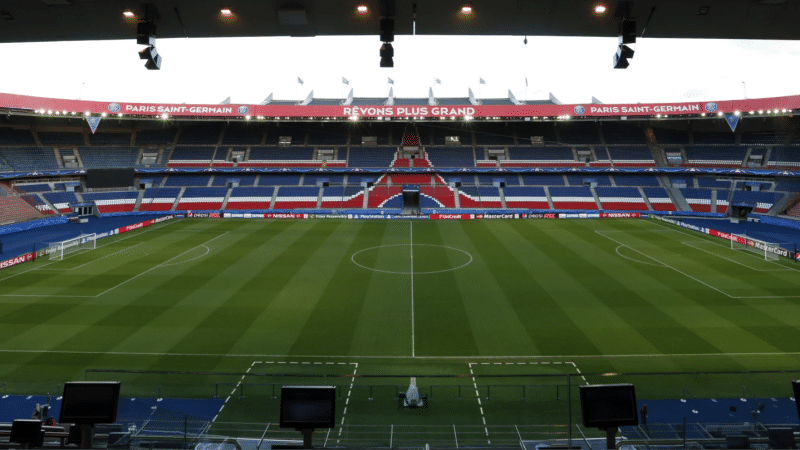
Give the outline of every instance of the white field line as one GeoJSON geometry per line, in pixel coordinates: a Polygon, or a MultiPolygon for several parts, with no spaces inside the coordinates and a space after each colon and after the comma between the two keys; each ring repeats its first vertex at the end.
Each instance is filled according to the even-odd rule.
{"type": "Polygon", "coordinates": [[[222,405],[214,417],[211,422],[215,422],[219,414],[224,408],[227,403],[245,379],[247,373],[249,373],[255,365],[261,363],[258,361],[253,361],[249,368],[247,369],[246,374],[243,375],[232,391],[226,398],[222,405]]]}
{"type": "MultiPolygon", "coordinates": [[[[108,242],[102,245],[98,245],[97,248],[101,248],[133,237],[139,236],[149,231],[160,228],[179,221],[173,219],[173,220],[161,225],[141,229],[141,232],[128,232],[132,235],[108,242]]],[[[54,262],[45,263],[24,271],[19,272],[13,275],[0,279],[0,282],[13,277],[35,270],[40,269],[48,265],[53,264],[59,261],[52,261],[54,262]]],[[[63,260],[85,253],[86,252],[77,252],[64,257],[63,260]]]]}
{"type": "MultiPolygon", "coordinates": [[[[272,354],[268,355],[250,354],[189,353],[167,352],[136,352],[114,351],[78,351],[27,349],[0,349],[0,353],[37,354],[58,354],[132,356],[214,357],[247,358],[330,358],[353,359],[409,359],[409,356],[388,355],[386,356],[366,355],[288,355],[272,354]]],[[[800,352],[733,352],[729,353],[666,354],[623,354],[601,355],[546,355],[536,356],[526,355],[510,356],[506,355],[500,356],[417,356],[413,359],[434,360],[477,360],[484,359],[489,360],[526,359],[530,360],[553,359],[590,359],[623,358],[702,357],[758,356],[800,356],[800,352]]],[[[528,364],[539,364],[533,361],[528,364]]]]}
{"type": "Polygon", "coordinates": [[[410,268],[411,290],[411,330],[412,352],[412,357],[416,356],[415,355],[415,331],[414,298],[414,278],[413,255],[413,221],[409,221],[410,227],[410,268]]]}
{"type": "MultiPolygon", "coordinates": [[[[654,222],[654,223],[668,229],[664,231],[668,231],[677,232],[691,236],[703,242],[708,242],[721,247],[729,249],[730,242],[727,246],[716,240],[708,240],[699,238],[698,232],[694,232],[687,229],[679,228],[674,229],[663,223],[658,221],[654,222]]],[[[780,263],[776,261],[768,261],[769,263],[774,264],[786,269],[800,272],[800,269],[793,268],[780,263]]],[[[766,261],[759,256],[752,253],[747,252],[746,255],[751,256],[756,258],[760,261],[766,261]]],[[[709,236],[707,235],[700,234],[700,236],[709,236]]]]}
{"type": "MultiPolygon", "coordinates": [[[[779,269],[759,269],[740,262],[724,256],[718,253],[709,251],[695,245],[691,242],[682,241],[681,243],[701,251],[709,254],[729,261],[755,271],[765,272],[789,271],[793,269],[789,268],[783,267],[779,269]]],[[[703,240],[699,241],[695,241],[699,243],[703,242],[711,244],[712,243],[708,241],[703,240]]]]}
{"type": "Polygon", "coordinates": [[[147,270],[127,280],[122,282],[117,285],[106,290],[96,295],[95,297],[101,296],[131,281],[156,269],[165,265],[171,261],[193,250],[198,247],[204,246],[212,241],[217,239],[230,233],[230,231],[227,231],[215,237],[208,240],[201,244],[179,254],[174,257],[147,270]]]}
{"type": "Polygon", "coordinates": [[[639,251],[617,240],[606,235],[599,231],[594,232],[621,245],[625,246],[638,253],[669,268],[710,288],[732,299],[777,299],[796,298],[800,298],[800,296],[734,296],[727,293],[701,280],[675,268],[653,257],[639,251]]]}
{"type": "Polygon", "coordinates": [[[637,260],[634,259],[626,256],[620,253],[619,249],[624,247],[633,249],[632,248],[626,245],[621,245],[616,248],[616,253],[621,257],[640,264],[650,265],[652,266],[665,268],[667,267],[661,264],[655,264],[643,261],[637,260]]]}
{"type": "Polygon", "coordinates": [[[484,427],[485,434],[487,438],[487,444],[491,446],[491,441],[489,438],[489,434],[484,412],[476,380],[472,366],[478,363],[469,362],[468,364],[471,377],[475,391],[481,417],[482,422],[484,427]]]}
{"type": "Polygon", "coordinates": [[[78,269],[85,266],[109,257],[113,256],[117,254],[131,249],[140,245],[145,242],[141,242],[131,246],[97,259],[88,262],[72,268],[68,269],[52,269],[55,270],[61,270],[70,271],[78,269]]]}

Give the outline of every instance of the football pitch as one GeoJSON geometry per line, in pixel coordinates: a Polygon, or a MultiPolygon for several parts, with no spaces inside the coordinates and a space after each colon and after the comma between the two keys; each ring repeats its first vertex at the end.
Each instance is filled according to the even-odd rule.
{"type": "Polygon", "coordinates": [[[122,380],[125,397],[219,397],[226,401],[215,422],[215,432],[261,435],[263,427],[233,429],[232,422],[277,423],[277,392],[282,384],[330,384],[339,387],[338,417],[344,424],[323,437],[359,444],[355,429],[401,441],[403,426],[424,424],[432,441],[482,444],[494,436],[512,441],[539,434],[535,425],[565,425],[570,413],[566,400],[583,383],[634,382],[640,398],[726,397],[791,395],[788,380],[800,378],[800,373],[702,375],[690,372],[797,371],[800,355],[800,265],[788,261],[766,261],[762,255],[731,250],[729,242],[649,219],[559,220],[403,221],[183,219],[175,220],[99,241],[95,250],[78,252],[54,263],[44,258],[0,272],[0,378],[7,393],[43,393],[68,380],[122,380]],[[401,409],[396,393],[405,392],[413,375],[426,399],[425,409],[401,409]]]}

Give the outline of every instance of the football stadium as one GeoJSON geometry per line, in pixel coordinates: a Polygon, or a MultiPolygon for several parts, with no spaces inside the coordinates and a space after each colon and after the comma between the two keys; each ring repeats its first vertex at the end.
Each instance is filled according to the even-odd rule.
{"type": "MultiPolygon", "coordinates": [[[[393,88],[383,97],[304,98],[253,103],[193,104],[82,100],[0,92],[0,448],[249,449],[316,448],[796,448],[800,370],[800,95],[656,103],[563,103],[552,94],[545,100],[464,96],[395,97],[393,88]]],[[[620,37],[615,65],[625,66],[653,2],[612,2],[617,18],[586,33],[620,37]]],[[[153,25],[171,3],[143,4],[135,27],[69,31],[71,38],[119,39],[118,33],[143,33],[148,69],[160,69],[153,25]]],[[[382,11],[354,34],[382,34],[381,65],[389,64],[394,20],[412,5],[397,1],[346,5],[382,11]]],[[[729,37],[728,29],[679,24],[671,17],[656,22],[663,37],[729,37]]],[[[293,21],[316,19],[313,1],[278,9],[280,25],[263,33],[280,36],[293,21]]],[[[788,39],[757,17],[753,30],[732,37],[788,39]]],[[[54,40],[53,10],[40,16],[45,40],[54,40]]],[[[584,23],[577,19],[549,34],[572,35],[584,23]]],[[[439,7],[480,9],[481,4],[463,6],[436,0],[439,7]]],[[[330,25],[327,34],[348,34],[343,25],[330,25]]],[[[37,40],[23,32],[3,42],[37,40]]],[[[591,2],[575,1],[573,7],[600,9],[591,2]]],[[[104,8],[70,18],[103,16],[104,8]]],[[[247,10],[249,2],[232,2],[232,10],[247,10]]]]}

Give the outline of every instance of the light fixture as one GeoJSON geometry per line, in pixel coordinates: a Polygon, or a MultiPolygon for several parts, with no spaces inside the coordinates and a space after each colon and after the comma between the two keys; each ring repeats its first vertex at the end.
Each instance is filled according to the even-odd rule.
{"type": "Polygon", "coordinates": [[[717,113],[718,118],[719,117],[722,117],[723,115],[723,111],[722,113],[721,111],[717,113]]]}
{"type": "Polygon", "coordinates": [[[463,6],[462,6],[460,10],[461,14],[466,15],[472,14],[473,10],[472,6],[468,4],[463,6]]]}
{"type": "Polygon", "coordinates": [[[162,58],[158,53],[155,46],[156,36],[156,27],[154,23],[150,22],[142,22],[137,25],[137,44],[147,46],[139,52],[139,58],[146,61],[145,67],[149,70],[160,70],[162,58]]]}
{"type": "Polygon", "coordinates": [[[636,44],[636,25],[635,21],[628,20],[624,20],[619,27],[618,48],[613,58],[613,67],[616,69],[626,69],[630,64],[628,60],[633,58],[634,54],[634,49],[630,46],[636,44]]]}
{"type": "Polygon", "coordinates": [[[170,117],[169,116],[167,113],[165,113],[161,115],[161,119],[166,120],[170,117]]]}
{"type": "Polygon", "coordinates": [[[602,4],[599,4],[595,6],[594,11],[596,14],[600,14],[601,15],[606,13],[607,9],[607,7],[606,6],[602,4]]]}
{"type": "Polygon", "coordinates": [[[737,110],[737,111],[734,112],[735,117],[736,116],[740,116],[741,114],[741,112],[737,110]]]}
{"type": "Polygon", "coordinates": [[[123,115],[122,113],[118,113],[117,116],[118,117],[120,118],[124,116],[123,115]]]}
{"type": "Polygon", "coordinates": [[[224,7],[220,9],[220,14],[224,17],[232,17],[233,15],[233,13],[231,9],[226,7],[224,7]]]}
{"type": "Polygon", "coordinates": [[[103,112],[101,115],[101,117],[105,118],[106,116],[107,118],[107,113],[103,112]]]}
{"type": "Polygon", "coordinates": [[[367,6],[362,4],[360,5],[358,5],[356,9],[358,13],[362,14],[366,14],[369,10],[367,6]]]}
{"type": "Polygon", "coordinates": [[[246,121],[247,119],[248,121],[251,120],[251,116],[250,115],[247,115],[244,117],[246,121]]]}
{"type": "Polygon", "coordinates": [[[124,18],[128,19],[132,19],[136,17],[135,13],[131,10],[124,10],[123,13],[124,18]]]}
{"type": "Polygon", "coordinates": [[[385,17],[380,19],[380,39],[383,43],[380,49],[380,68],[389,68],[394,67],[393,62],[394,51],[391,42],[394,42],[394,18],[385,17]]]}

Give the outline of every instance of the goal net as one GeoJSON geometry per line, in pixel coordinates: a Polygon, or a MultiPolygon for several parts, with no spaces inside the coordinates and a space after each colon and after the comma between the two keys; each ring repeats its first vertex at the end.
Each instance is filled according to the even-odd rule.
{"type": "Polygon", "coordinates": [[[746,235],[731,234],[730,243],[731,241],[731,249],[735,250],[752,252],[764,257],[764,259],[769,261],[778,260],[780,256],[788,256],[789,252],[787,249],[794,244],[788,243],[781,244],[779,243],[771,243],[753,238],[746,235]]]}
{"type": "Polygon", "coordinates": [[[47,250],[50,260],[63,260],[65,255],[82,250],[91,250],[96,248],[96,233],[84,234],[74,238],[63,241],[50,244],[47,250]]]}

